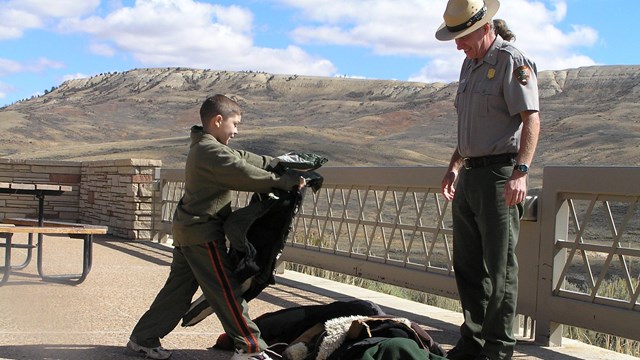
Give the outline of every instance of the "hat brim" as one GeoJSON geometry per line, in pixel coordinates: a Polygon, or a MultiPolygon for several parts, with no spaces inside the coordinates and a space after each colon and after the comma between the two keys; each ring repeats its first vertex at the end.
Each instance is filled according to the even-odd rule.
{"type": "Polygon", "coordinates": [[[487,8],[487,12],[483,18],[468,28],[457,32],[452,32],[447,29],[446,25],[447,24],[443,22],[437,30],[435,34],[436,39],[442,41],[447,41],[459,38],[464,36],[476,30],[493,19],[499,8],[500,4],[498,0],[484,0],[487,8]]]}

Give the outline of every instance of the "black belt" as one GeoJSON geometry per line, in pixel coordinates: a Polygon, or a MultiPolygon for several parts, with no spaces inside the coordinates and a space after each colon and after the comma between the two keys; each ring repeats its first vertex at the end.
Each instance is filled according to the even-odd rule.
{"type": "Polygon", "coordinates": [[[465,169],[479,168],[488,166],[493,165],[501,164],[505,164],[515,165],[515,159],[517,154],[501,154],[499,155],[494,155],[479,157],[471,157],[463,159],[463,164],[465,169]]]}

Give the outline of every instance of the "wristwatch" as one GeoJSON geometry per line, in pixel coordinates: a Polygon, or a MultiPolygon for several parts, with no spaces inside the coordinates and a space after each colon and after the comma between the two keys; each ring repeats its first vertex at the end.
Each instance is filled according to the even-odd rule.
{"type": "Polygon", "coordinates": [[[529,168],[530,167],[526,164],[517,164],[516,166],[515,164],[514,170],[516,170],[524,174],[528,174],[529,168]]]}

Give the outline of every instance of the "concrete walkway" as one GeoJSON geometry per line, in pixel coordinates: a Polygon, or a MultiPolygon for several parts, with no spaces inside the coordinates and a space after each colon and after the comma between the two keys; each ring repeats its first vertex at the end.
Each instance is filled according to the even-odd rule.
{"type": "MultiPolygon", "coordinates": [[[[129,242],[106,236],[95,239],[93,269],[84,283],[74,286],[42,282],[37,275],[35,258],[26,269],[13,272],[6,286],[0,287],[0,359],[50,360],[55,359],[73,360],[132,359],[124,348],[131,330],[141,315],[147,308],[166,279],[171,261],[171,248],[148,242],[129,242]]],[[[347,285],[288,271],[277,278],[278,284],[270,287],[251,303],[252,316],[256,317],[264,313],[294,306],[329,303],[333,301],[357,298],[367,299],[377,303],[389,314],[406,317],[424,326],[433,338],[448,350],[456,341],[461,318],[460,314],[347,285]]],[[[222,330],[215,316],[211,316],[192,328],[178,327],[163,340],[163,346],[174,351],[172,360],[229,359],[232,353],[210,348],[222,330]]],[[[636,359],[566,339],[562,348],[544,348],[525,341],[518,345],[515,359],[540,359],[563,360],[594,359],[636,359]]],[[[48,237],[45,242],[44,265],[48,273],[72,273],[79,271],[81,256],[81,241],[48,237]]],[[[23,260],[23,251],[13,251],[14,264],[23,260]]],[[[0,248],[0,259],[4,259],[4,253],[0,248]]]]}

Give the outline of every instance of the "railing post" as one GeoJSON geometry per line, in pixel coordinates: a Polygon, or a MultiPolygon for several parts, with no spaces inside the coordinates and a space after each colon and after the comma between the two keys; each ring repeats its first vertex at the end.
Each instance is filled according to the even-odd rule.
{"type": "Polygon", "coordinates": [[[569,222],[569,207],[567,202],[559,199],[556,192],[544,189],[541,216],[539,274],[537,297],[535,342],[545,346],[562,346],[563,324],[552,322],[550,316],[551,312],[550,305],[554,290],[560,281],[560,274],[566,262],[566,250],[555,251],[555,243],[557,239],[567,239],[569,222]]]}
{"type": "MultiPolygon", "coordinates": [[[[556,215],[555,230],[555,236],[553,239],[553,243],[555,243],[556,239],[568,239],[569,215],[569,209],[567,201],[563,201],[556,215]]],[[[553,293],[555,288],[559,285],[561,273],[565,266],[567,259],[567,249],[563,248],[555,253],[553,257],[553,270],[552,287],[549,292],[550,297],[553,293]]],[[[548,346],[561,346],[562,344],[563,325],[553,322],[549,322],[549,333],[548,346]]]]}
{"type": "Polygon", "coordinates": [[[158,223],[160,222],[161,218],[162,202],[161,173],[162,167],[158,167],[154,169],[154,178],[152,184],[152,190],[153,194],[152,199],[152,203],[151,240],[154,241],[161,242],[159,235],[158,223]]]}
{"type": "Polygon", "coordinates": [[[533,338],[533,327],[527,323],[535,321],[535,317],[537,294],[537,287],[539,267],[540,249],[540,213],[539,200],[542,189],[529,189],[527,197],[523,205],[524,209],[520,224],[520,230],[516,250],[519,268],[518,277],[519,283],[517,313],[518,315],[514,324],[514,333],[533,338]],[[524,326],[520,326],[524,321],[524,326]]]}

